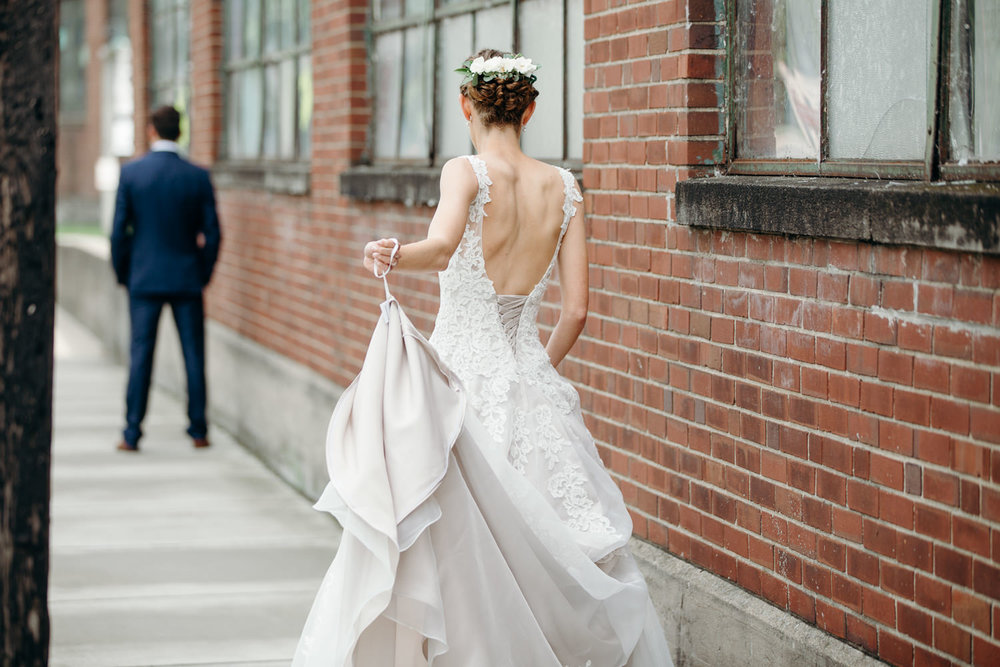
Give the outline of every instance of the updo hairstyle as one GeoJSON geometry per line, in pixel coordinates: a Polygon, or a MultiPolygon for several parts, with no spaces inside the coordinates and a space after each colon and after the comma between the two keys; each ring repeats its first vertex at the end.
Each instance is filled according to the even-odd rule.
{"type": "MultiPolygon", "coordinates": [[[[522,116],[529,105],[540,93],[527,78],[504,78],[496,78],[487,82],[481,81],[474,87],[471,82],[463,83],[460,88],[462,94],[471,100],[484,126],[488,127],[493,126],[520,125],[522,116]]],[[[511,55],[495,49],[482,49],[471,58],[481,57],[487,60],[494,57],[502,57],[511,55]]]]}

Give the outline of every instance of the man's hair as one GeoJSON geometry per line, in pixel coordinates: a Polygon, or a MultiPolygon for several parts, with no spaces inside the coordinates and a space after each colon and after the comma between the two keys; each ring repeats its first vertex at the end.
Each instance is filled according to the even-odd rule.
{"type": "Polygon", "coordinates": [[[180,113],[173,107],[168,105],[162,106],[153,111],[150,116],[150,122],[154,128],[159,137],[166,140],[175,141],[180,137],[180,113]]]}

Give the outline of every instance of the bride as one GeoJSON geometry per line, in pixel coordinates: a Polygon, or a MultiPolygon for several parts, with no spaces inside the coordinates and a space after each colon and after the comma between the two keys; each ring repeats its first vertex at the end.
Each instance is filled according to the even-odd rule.
{"type": "Polygon", "coordinates": [[[464,62],[460,102],[477,154],[451,160],[442,167],[441,196],[425,240],[401,246],[392,238],[366,244],[363,265],[380,277],[394,271],[440,271],[440,309],[429,344],[408,321],[389,291],[361,373],[337,404],[326,442],[331,481],[316,507],[333,513],[344,527],[343,539],[306,622],[293,664],[374,667],[659,667],[673,664],[647,588],[627,545],[633,528],[621,494],[603,466],[582,417],[578,394],[555,370],[583,329],[588,303],[588,267],[582,201],[571,173],[527,157],[520,149],[520,135],[535,111],[535,65],[527,58],[486,49],[464,62]],[[535,320],[552,271],[558,270],[562,304],[558,321],[543,347],[535,320]]]}

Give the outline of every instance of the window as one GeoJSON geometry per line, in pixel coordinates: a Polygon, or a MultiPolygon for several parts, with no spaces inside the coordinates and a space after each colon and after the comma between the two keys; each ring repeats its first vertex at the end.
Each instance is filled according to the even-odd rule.
{"type": "Polygon", "coordinates": [[[123,157],[132,156],[135,150],[134,139],[134,92],[132,82],[132,53],[128,22],[128,0],[108,0],[108,36],[104,57],[104,78],[102,92],[105,102],[102,106],[102,154],[123,157]]]}
{"type": "Polygon", "coordinates": [[[371,151],[376,161],[385,163],[436,164],[471,150],[467,132],[458,104],[460,76],[453,71],[471,54],[486,47],[523,53],[540,65],[536,86],[539,91],[538,106],[526,132],[525,148],[531,156],[558,162],[582,160],[583,42],[583,0],[373,0],[371,32],[373,36],[371,53],[375,98],[371,151]]]}
{"type": "Polygon", "coordinates": [[[1000,179],[1000,54],[1000,3],[989,0],[733,0],[729,10],[730,39],[736,48],[730,63],[731,108],[728,147],[733,172],[928,179],[940,178],[1000,179]]]}
{"type": "Polygon", "coordinates": [[[163,105],[173,105],[182,115],[182,121],[180,143],[185,147],[189,145],[190,133],[191,84],[190,79],[190,48],[189,37],[191,21],[190,14],[190,0],[153,0],[150,7],[150,29],[151,75],[150,110],[163,105]]]}
{"type": "Polygon", "coordinates": [[[67,118],[83,119],[86,114],[86,77],[89,54],[86,41],[84,4],[82,0],[62,0],[60,7],[59,43],[60,51],[59,80],[59,106],[60,114],[67,118]]]}
{"type": "Polygon", "coordinates": [[[310,6],[309,0],[226,0],[225,19],[226,40],[224,62],[226,109],[224,152],[232,160],[267,160],[288,162],[307,160],[311,151],[312,93],[310,6]]]}

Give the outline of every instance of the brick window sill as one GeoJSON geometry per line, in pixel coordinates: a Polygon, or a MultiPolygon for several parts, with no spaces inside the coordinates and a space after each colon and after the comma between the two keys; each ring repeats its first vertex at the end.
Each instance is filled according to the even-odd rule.
{"type": "Polygon", "coordinates": [[[222,190],[231,189],[265,190],[276,193],[292,195],[308,195],[310,190],[310,164],[306,162],[253,162],[221,161],[214,164],[211,170],[215,187],[222,190]]]}
{"type": "Polygon", "coordinates": [[[718,176],[690,179],[679,183],[676,190],[678,222],[693,226],[736,231],[807,236],[994,254],[1000,254],[1000,183],[941,183],[761,176],[718,176]]]}
{"type": "MultiPolygon", "coordinates": [[[[418,205],[435,206],[440,198],[439,183],[441,166],[359,165],[351,168],[340,175],[340,193],[354,199],[368,202],[377,201],[401,202],[408,206],[418,205]]],[[[579,183],[582,176],[582,168],[578,162],[562,165],[572,171],[579,183]]]]}

